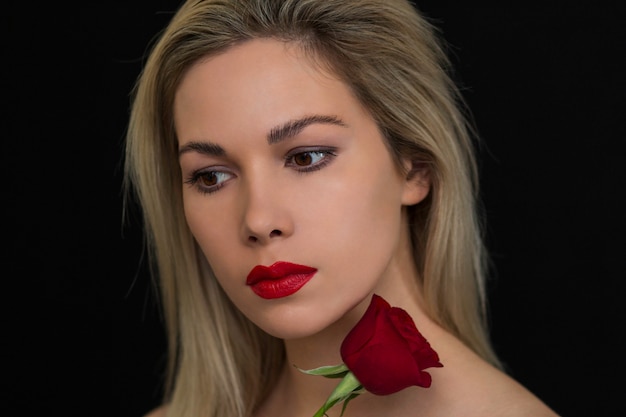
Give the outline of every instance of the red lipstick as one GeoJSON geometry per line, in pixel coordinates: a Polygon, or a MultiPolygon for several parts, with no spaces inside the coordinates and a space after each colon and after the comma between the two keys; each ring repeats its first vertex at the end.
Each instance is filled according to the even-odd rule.
{"type": "Polygon", "coordinates": [[[311,279],[317,271],[316,268],[284,262],[277,262],[268,267],[262,265],[258,265],[253,268],[248,275],[246,282],[251,288],[253,292],[262,298],[271,299],[286,297],[295,293],[311,279]]]}

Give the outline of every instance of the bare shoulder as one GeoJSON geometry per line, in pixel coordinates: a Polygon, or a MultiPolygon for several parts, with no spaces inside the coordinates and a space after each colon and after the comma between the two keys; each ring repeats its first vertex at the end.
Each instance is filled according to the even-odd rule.
{"type": "Polygon", "coordinates": [[[454,339],[440,340],[441,349],[440,358],[445,367],[429,370],[433,378],[433,385],[430,389],[434,395],[432,406],[434,411],[444,409],[447,415],[460,415],[482,417],[486,416],[497,417],[559,417],[545,402],[505,372],[490,365],[454,339]]]}
{"type": "Polygon", "coordinates": [[[165,417],[166,407],[167,406],[161,406],[152,410],[143,416],[144,417],[165,417]]]}
{"type": "Polygon", "coordinates": [[[558,415],[546,404],[539,398],[519,383],[505,375],[501,380],[502,386],[498,389],[493,389],[494,395],[488,407],[490,410],[490,415],[506,417],[558,417],[558,415]]]}
{"type": "Polygon", "coordinates": [[[476,416],[510,417],[559,417],[551,408],[532,392],[504,372],[493,367],[483,362],[479,361],[471,367],[472,371],[463,374],[450,383],[457,388],[456,392],[464,397],[463,408],[471,404],[471,409],[476,411],[476,416]]]}

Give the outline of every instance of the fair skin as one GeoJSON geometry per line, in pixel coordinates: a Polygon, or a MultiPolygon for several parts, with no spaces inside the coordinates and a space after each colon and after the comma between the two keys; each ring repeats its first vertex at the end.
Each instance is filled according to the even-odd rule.
{"type": "MultiPolygon", "coordinates": [[[[426,171],[407,176],[393,162],[375,122],[343,82],[316,66],[295,45],[267,39],[249,41],[194,65],[184,77],[176,95],[174,113],[179,146],[185,214],[189,226],[220,283],[235,305],[263,330],[284,340],[288,359],[277,385],[255,416],[313,416],[338,381],[301,374],[293,365],[304,369],[340,363],[339,346],[348,331],[362,315],[375,292],[395,306],[404,307],[436,351],[445,367],[430,370],[434,384],[428,389],[412,387],[386,397],[364,394],[349,404],[344,416],[555,416],[550,410],[521,386],[482,360],[423,313],[417,274],[413,264],[405,207],[421,202],[431,190],[426,171]],[[318,272],[295,294],[275,299],[261,298],[246,285],[246,275],[257,265],[270,265],[280,260],[314,267],[318,272]],[[272,138],[271,132],[287,133],[272,138]]],[[[330,417],[339,416],[340,405],[327,412],[330,417]]],[[[164,415],[163,407],[149,417],[164,415]]]]}

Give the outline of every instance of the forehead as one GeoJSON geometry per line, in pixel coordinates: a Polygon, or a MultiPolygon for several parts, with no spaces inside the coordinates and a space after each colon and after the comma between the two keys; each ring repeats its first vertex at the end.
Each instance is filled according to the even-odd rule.
{"type": "Polygon", "coordinates": [[[316,63],[302,51],[298,44],[269,39],[255,39],[233,47],[218,55],[204,59],[194,64],[184,76],[176,93],[174,105],[175,124],[179,137],[202,134],[199,124],[216,129],[220,126],[248,132],[255,129],[265,133],[273,126],[283,123],[287,119],[296,119],[311,113],[336,115],[342,119],[361,116],[364,111],[346,84],[316,63]]]}

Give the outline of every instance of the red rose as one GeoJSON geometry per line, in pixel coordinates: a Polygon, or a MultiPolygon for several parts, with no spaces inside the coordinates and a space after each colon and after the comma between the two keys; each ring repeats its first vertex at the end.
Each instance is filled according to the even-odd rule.
{"type": "Polygon", "coordinates": [[[362,318],[348,334],[341,345],[341,356],[345,364],[367,391],[379,395],[392,394],[410,386],[430,387],[431,383],[431,375],[423,370],[430,367],[442,367],[437,354],[417,329],[412,319],[406,311],[392,306],[375,293],[367,310],[362,318]]]}

